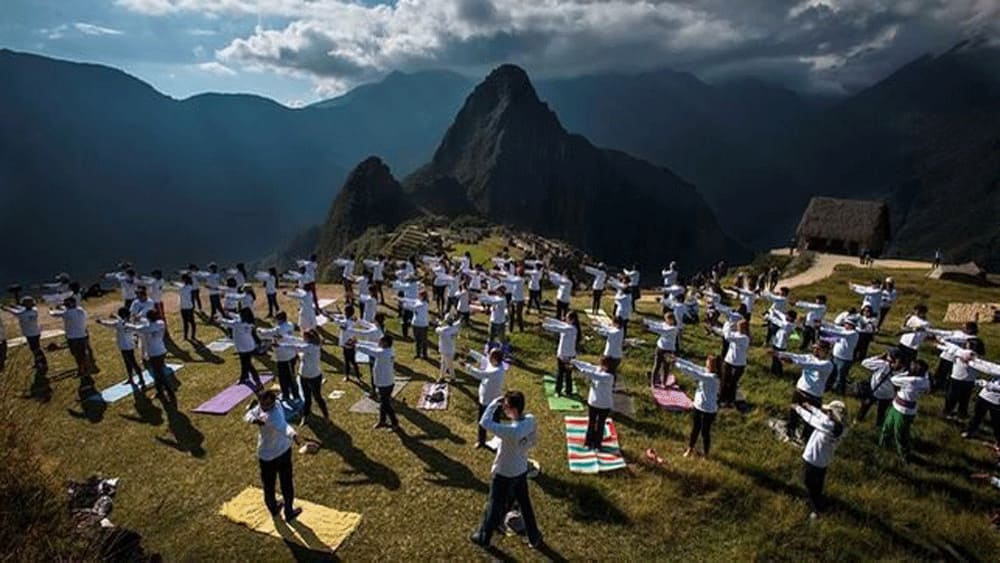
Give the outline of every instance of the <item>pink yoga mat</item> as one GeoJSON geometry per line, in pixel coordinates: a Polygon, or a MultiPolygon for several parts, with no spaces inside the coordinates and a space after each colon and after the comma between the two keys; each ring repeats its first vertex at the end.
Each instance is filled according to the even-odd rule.
{"type": "MultiPolygon", "coordinates": [[[[652,386],[651,391],[655,402],[661,407],[667,410],[682,411],[689,411],[693,406],[692,402],[688,396],[677,387],[662,387],[652,386]]],[[[672,380],[672,375],[668,378],[668,382],[672,380]]]]}
{"type": "MultiPolygon", "coordinates": [[[[192,412],[207,414],[223,415],[227,413],[244,400],[253,395],[253,389],[248,385],[236,383],[232,385],[197,407],[192,412]]],[[[269,374],[260,374],[261,382],[266,385],[269,381],[273,379],[273,375],[269,374]]]]}

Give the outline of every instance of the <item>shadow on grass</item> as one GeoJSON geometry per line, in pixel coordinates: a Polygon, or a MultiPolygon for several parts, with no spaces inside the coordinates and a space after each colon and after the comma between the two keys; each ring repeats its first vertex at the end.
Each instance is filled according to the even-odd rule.
{"type": "Polygon", "coordinates": [[[584,483],[573,483],[547,473],[542,473],[533,480],[547,495],[569,501],[571,516],[574,520],[584,522],[599,522],[622,526],[628,526],[632,519],[604,496],[599,490],[592,486],[584,483]]]}
{"type": "Polygon", "coordinates": [[[195,339],[190,341],[189,341],[193,347],[196,354],[205,362],[217,365],[224,363],[224,359],[213,352],[204,345],[200,340],[195,339]]]}
{"type": "Polygon", "coordinates": [[[425,477],[425,481],[440,486],[472,490],[484,494],[489,493],[489,486],[477,477],[465,464],[450,457],[434,447],[428,445],[420,438],[408,435],[403,431],[399,431],[400,442],[426,465],[426,472],[432,474],[432,477],[425,477]]]}
{"type": "Polygon", "coordinates": [[[133,402],[136,414],[137,415],[125,414],[118,415],[123,419],[135,422],[157,426],[161,425],[163,421],[162,411],[146,396],[145,392],[137,390],[133,395],[133,402]]]}
{"type": "Polygon", "coordinates": [[[157,436],[156,440],[160,443],[181,452],[187,453],[196,458],[202,458],[207,454],[202,446],[204,439],[203,433],[194,426],[189,417],[180,410],[175,402],[165,402],[162,407],[166,415],[168,427],[173,439],[157,436]]]}
{"type": "Polygon", "coordinates": [[[353,475],[362,475],[366,478],[359,480],[336,480],[339,485],[351,485],[378,484],[389,490],[398,490],[401,484],[398,474],[387,466],[369,457],[366,452],[354,446],[351,435],[331,422],[313,416],[307,421],[307,425],[313,432],[324,448],[337,453],[352,469],[346,473],[353,475]]]}
{"type": "Polygon", "coordinates": [[[446,439],[455,444],[467,444],[466,440],[460,436],[454,433],[450,427],[435,420],[422,413],[419,409],[412,408],[404,403],[397,401],[395,407],[397,414],[412,423],[423,431],[423,435],[417,438],[429,440],[446,439]]]}

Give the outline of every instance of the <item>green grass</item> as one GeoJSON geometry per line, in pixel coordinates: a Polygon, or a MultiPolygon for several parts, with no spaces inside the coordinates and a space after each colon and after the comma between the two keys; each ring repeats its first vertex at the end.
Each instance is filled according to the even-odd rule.
{"type": "MultiPolygon", "coordinates": [[[[660,412],[650,400],[643,374],[651,364],[653,337],[644,334],[644,347],[628,350],[622,375],[637,403],[634,420],[616,416],[629,469],[596,477],[568,473],[561,415],[547,411],[540,378],[554,368],[555,339],[539,335],[536,316],[529,316],[531,331],[512,335],[518,359],[506,387],[526,392],[529,410],[540,418],[540,441],[533,455],[542,465],[542,475],[530,487],[541,529],[554,553],[571,560],[928,559],[954,558],[993,559],[1000,550],[1000,535],[989,526],[987,513],[997,500],[996,492],[970,483],[968,474],[990,469],[990,452],[977,442],[960,440],[957,427],[939,417],[941,396],[926,397],[915,425],[918,463],[903,464],[892,451],[877,448],[872,422],[850,429],[830,468],[827,488],[835,508],[819,522],[808,522],[798,449],[774,440],[764,421],[770,416],[784,416],[795,374],[779,380],[766,373],[763,349],[756,345],[743,386],[754,407],[750,413],[722,412],[714,429],[712,459],[680,458],[690,425],[690,415],[660,412]],[[659,469],[639,461],[647,447],[655,447],[668,462],[659,469]]],[[[216,515],[220,505],[245,487],[258,484],[254,428],[241,422],[238,411],[222,418],[193,414],[189,410],[236,379],[236,358],[224,353],[219,361],[201,357],[182,344],[180,411],[164,412],[157,402],[122,400],[101,413],[81,413],[72,379],[53,382],[54,397],[46,404],[10,397],[4,406],[33,424],[44,470],[57,479],[83,478],[94,472],[123,478],[112,520],[144,533],[146,549],[162,552],[170,560],[272,560],[308,556],[275,539],[251,532],[216,515]]],[[[436,376],[436,363],[413,362],[410,342],[398,341],[399,370],[418,379],[404,390],[399,411],[405,432],[401,437],[369,429],[375,418],[346,412],[362,391],[341,382],[339,352],[330,344],[324,391],[348,389],[347,397],[331,402],[333,425],[316,424],[302,430],[327,446],[314,456],[295,456],[296,488],[300,498],[364,514],[360,528],[336,554],[347,560],[464,560],[485,558],[466,538],[482,516],[492,455],[473,449],[476,383],[461,375],[447,412],[416,411],[421,380],[436,376]]],[[[985,300],[987,290],[925,279],[921,273],[893,271],[901,297],[886,326],[898,326],[906,309],[920,301],[930,305],[932,320],[939,323],[949,301],[985,300]]],[[[846,289],[848,280],[864,281],[876,273],[840,267],[830,279],[794,292],[800,299],[826,292],[834,312],[860,301],[846,289]]],[[[96,377],[100,387],[119,381],[121,370],[110,332],[92,328],[93,342],[104,371],[96,377]]],[[[700,358],[720,345],[696,326],[684,337],[687,353],[700,358]]],[[[539,558],[517,540],[498,538],[499,554],[518,559],[539,558]]],[[[480,348],[484,337],[482,315],[461,336],[461,346],[480,348]]],[[[22,371],[4,374],[2,385],[24,390],[31,376],[22,371]]],[[[53,374],[72,366],[64,350],[51,356],[53,374]]],[[[599,338],[585,343],[586,360],[595,360],[602,346],[599,338]]],[[[988,346],[1000,342],[997,325],[982,327],[988,346]]],[[[201,327],[203,341],[221,334],[216,328],[201,327]]],[[[655,315],[657,304],[641,303],[641,313],[655,315]]],[[[879,351],[891,340],[880,336],[872,350],[879,351]]],[[[490,247],[478,259],[489,258],[497,249],[490,247]]],[[[753,326],[758,344],[764,329],[753,326]]],[[[858,401],[847,399],[852,413],[858,401]]]]}

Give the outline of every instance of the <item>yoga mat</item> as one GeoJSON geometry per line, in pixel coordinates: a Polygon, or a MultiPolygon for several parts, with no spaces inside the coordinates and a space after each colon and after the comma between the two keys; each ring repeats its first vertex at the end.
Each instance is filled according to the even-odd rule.
{"type": "Polygon", "coordinates": [[[604,435],[600,449],[596,451],[587,449],[583,447],[588,421],[587,417],[567,416],[565,420],[568,461],[571,472],[592,474],[620,469],[627,467],[621,453],[616,427],[612,419],[607,419],[605,424],[604,435]]]}
{"type": "Polygon", "coordinates": [[[318,300],[319,308],[322,309],[335,303],[337,299],[320,299],[318,300]]]}
{"type": "MultiPolygon", "coordinates": [[[[112,403],[131,395],[138,388],[130,385],[127,379],[119,383],[109,387],[98,393],[89,396],[84,400],[99,402],[112,403]]],[[[154,380],[151,372],[145,370],[142,375],[144,385],[148,388],[154,387],[154,380]]],[[[168,377],[175,374],[178,371],[183,368],[183,364],[167,364],[167,373],[168,377]]]]}
{"type": "Polygon", "coordinates": [[[543,386],[550,410],[563,411],[581,411],[586,410],[586,405],[578,399],[564,396],[560,397],[555,394],[555,377],[547,375],[543,377],[543,386]]]}
{"type": "Polygon", "coordinates": [[[588,319],[593,323],[599,324],[603,326],[608,327],[612,325],[612,320],[610,316],[605,312],[603,310],[599,310],[598,314],[596,315],[588,311],[585,313],[588,319]]]}
{"type": "Polygon", "coordinates": [[[255,487],[248,487],[232,499],[222,505],[218,513],[231,521],[245,526],[253,531],[291,542],[315,551],[333,552],[352,534],[361,522],[361,514],[341,511],[296,498],[295,506],[302,509],[302,513],[295,521],[288,523],[281,516],[273,517],[266,508],[263,501],[263,491],[255,487]]]}
{"type": "Polygon", "coordinates": [[[635,410],[634,405],[634,401],[632,397],[626,394],[617,392],[613,394],[613,403],[612,410],[630,417],[634,415],[635,410]]]}
{"type": "Polygon", "coordinates": [[[228,338],[221,338],[207,344],[206,348],[211,351],[217,353],[225,352],[225,351],[234,346],[234,344],[232,340],[228,338]]]}
{"type": "MultiPolygon", "coordinates": [[[[349,409],[350,412],[364,414],[377,414],[379,411],[379,403],[365,394],[361,399],[352,405],[349,409]]],[[[394,384],[394,388],[392,392],[392,397],[396,397],[409,382],[410,380],[406,378],[395,378],[394,384]]]]}
{"type": "MultiPolygon", "coordinates": [[[[40,334],[40,340],[46,340],[54,337],[65,336],[65,331],[61,329],[52,329],[48,330],[43,330],[40,334]]],[[[23,337],[16,337],[8,340],[8,347],[12,348],[28,344],[27,343],[27,338],[23,337]]]]}
{"type": "Polygon", "coordinates": [[[425,383],[422,390],[422,393],[417,405],[419,409],[428,410],[447,410],[449,394],[449,386],[445,383],[425,383]],[[443,393],[443,399],[435,402],[431,400],[431,396],[439,392],[443,393]]]}
{"type": "Polygon", "coordinates": [[[367,364],[371,363],[371,358],[365,353],[360,351],[356,351],[355,356],[357,363],[362,364],[367,364]]]}
{"type": "Polygon", "coordinates": [[[668,374],[665,387],[651,386],[651,392],[655,402],[662,408],[666,410],[677,411],[689,411],[693,406],[692,402],[688,396],[677,387],[676,380],[673,374],[668,374]]]}
{"type": "MultiPolygon", "coordinates": [[[[249,397],[253,395],[253,391],[249,385],[235,383],[222,391],[197,407],[191,411],[197,413],[223,415],[226,414],[241,402],[249,397]]],[[[260,374],[261,383],[266,384],[273,379],[273,374],[260,374]]]]}

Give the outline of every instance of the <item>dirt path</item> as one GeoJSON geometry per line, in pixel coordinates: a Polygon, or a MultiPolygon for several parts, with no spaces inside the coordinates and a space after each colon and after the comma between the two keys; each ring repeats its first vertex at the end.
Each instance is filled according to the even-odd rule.
{"type": "MultiPolygon", "coordinates": [[[[841,255],[817,253],[813,266],[807,270],[790,278],[782,279],[780,285],[792,288],[817,282],[831,275],[837,265],[846,265],[859,266],[859,261],[857,257],[841,255]]],[[[929,273],[931,269],[931,262],[891,259],[876,259],[872,267],[884,269],[912,269],[925,270],[929,273]]],[[[788,255],[788,249],[774,249],[771,254],[788,255]]]]}

